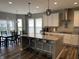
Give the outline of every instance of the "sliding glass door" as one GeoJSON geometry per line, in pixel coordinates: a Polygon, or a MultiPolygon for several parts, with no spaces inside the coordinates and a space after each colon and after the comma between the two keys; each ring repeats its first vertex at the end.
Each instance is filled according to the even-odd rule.
{"type": "Polygon", "coordinates": [[[17,19],[18,23],[17,26],[18,24],[18,34],[22,34],[22,19],[17,19]]]}
{"type": "Polygon", "coordinates": [[[14,25],[14,21],[12,20],[8,20],[7,23],[7,33],[11,33],[11,31],[15,30],[14,25]]]}
{"type": "Polygon", "coordinates": [[[33,33],[39,34],[42,29],[42,18],[34,18],[36,19],[30,18],[32,19],[28,19],[28,34],[35,34],[33,33]]]}
{"type": "Polygon", "coordinates": [[[34,19],[28,19],[28,32],[29,34],[33,34],[34,32],[34,19]]]}
{"type": "Polygon", "coordinates": [[[36,29],[35,33],[38,34],[39,34],[42,29],[42,18],[36,18],[35,21],[35,31],[36,29]]]}

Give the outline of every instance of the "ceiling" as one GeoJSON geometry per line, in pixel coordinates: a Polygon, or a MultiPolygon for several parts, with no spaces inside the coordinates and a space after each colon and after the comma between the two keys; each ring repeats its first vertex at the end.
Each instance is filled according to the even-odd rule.
{"type": "MultiPolygon", "coordinates": [[[[0,0],[0,11],[5,12],[7,12],[17,14],[27,14],[28,10],[28,1],[30,0],[0,0]],[[11,4],[7,3],[10,1],[13,3],[11,4]]],[[[74,5],[74,2],[78,2],[79,3],[79,0],[49,0],[50,2],[50,9],[55,10],[68,8],[77,7],[79,6],[79,4],[78,4],[74,5]],[[58,2],[57,3],[55,6],[54,2],[58,2]]],[[[48,2],[48,0],[31,0],[31,13],[40,13],[44,12],[47,8],[48,2]],[[39,6],[39,8],[35,8],[38,6],[39,6]]]]}

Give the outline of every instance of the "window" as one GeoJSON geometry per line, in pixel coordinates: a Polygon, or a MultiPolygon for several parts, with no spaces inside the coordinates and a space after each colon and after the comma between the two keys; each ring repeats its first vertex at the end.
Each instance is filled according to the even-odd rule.
{"type": "Polygon", "coordinates": [[[42,18],[36,18],[35,21],[36,25],[35,23],[36,32],[34,32],[39,34],[42,29],[42,18]]]}
{"type": "Polygon", "coordinates": [[[28,34],[35,34],[33,33],[39,34],[42,29],[42,18],[37,18],[33,19],[28,19],[28,34]]]}
{"type": "Polygon", "coordinates": [[[7,21],[3,20],[0,20],[0,31],[6,31],[7,29],[7,21]]]}
{"type": "Polygon", "coordinates": [[[22,19],[17,19],[18,23],[18,34],[21,34],[22,30],[22,19]]]}
{"type": "Polygon", "coordinates": [[[28,22],[28,32],[29,34],[34,33],[34,19],[29,19],[28,22]]]}
{"type": "MultiPolygon", "coordinates": [[[[0,20],[0,32],[4,31],[7,31],[7,33],[10,33],[10,31],[14,30],[14,22],[11,20],[0,20]]],[[[0,34],[1,34],[2,33],[0,33],[0,34]]]]}
{"type": "Polygon", "coordinates": [[[7,27],[8,31],[13,31],[14,29],[14,22],[12,20],[8,20],[7,23],[7,27]]]}

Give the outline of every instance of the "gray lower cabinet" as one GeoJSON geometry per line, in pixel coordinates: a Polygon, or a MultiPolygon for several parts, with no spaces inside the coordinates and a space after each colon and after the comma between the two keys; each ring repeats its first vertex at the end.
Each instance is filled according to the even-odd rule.
{"type": "Polygon", "coordinates": [[[53,44],[46,42],[48,43],[44,43],[43,46],[43,50],[46,52],[51,53],[53,48],[53,44]]]}
{"type": "Polygon", "coordinates": [[[22,42],[23,48],[31,47],[30,48],[40,51],[39,52],[43,51],[43,53],[47,53],[47,54],[51,55],[52,59],[56,59],[57,55],[59,54],[63,47],[62,40],[55,41],[43,39],[36,38],[28,37],[25,38],[24,36],[22,42]]]}
{"type": "Polygon", "coordinates": [[[38,39],[36,41],[36,49],[39,50],[43,50],[43,44],[42,40],[38,39]]]}
{"type": "Polygon", "coordinates": [[[29,46],[30,44],[30,48],[35,49],[35,39],[31,38],[33,39],[30,39],[29,46]]]}
{"type": "Polygon", "coordinates": [[[27,37],[22,37],[22,48],[23,50],[29,47],[29,40],[31,40],[27,37]]]}

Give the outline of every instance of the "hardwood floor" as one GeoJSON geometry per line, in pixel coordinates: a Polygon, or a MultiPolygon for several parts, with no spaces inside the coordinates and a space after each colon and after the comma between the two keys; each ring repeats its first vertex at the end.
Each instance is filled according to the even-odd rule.
{"type": "Polygon", "coordinates": [[[22,51],[21,46],[20,44],[15,45],[17,44],[15,44],[8,47],[9,48],[1,47],[0,50],[0,59],[52,59],[50,58],[49,58],[46,56],[40,53],[33,51],[30,49],[28,49],[24,51],[22,51]]]}
{"type": "MultiPolygon", "coordinates": [[[[9,45],[9,47],[8,48],[2,47],[0,48],[0,59],[53,59],[50,56],[47,55],[37,51],[35,50],[35,51],[31,49],[26,49],[26,50],[23,50],[21,49],[21,44],[13,44],[13,45],[9,45]]],[[[65,48],[65,51],[68,51],[66,53],[65,52],[62,54],[60,59],[66,59],[67,57],[66,57],[68,55],[68,56],[70,55],[71,56],[71,59],[73,59],[73,53],[74,51],[73,50],[74,50],[74,48],[71,49],[70,47],[69,48],[65,48]],[[72,52],[72,54],[70,54],[72,52]],[[69,55],[68,54],[69,54],[69,55]]]]}
{"type": "Polygon", "coordinates": [[[60,53],[57,59],[79,59],[78,56],[78,48],[77,47],[69,46],[64,46],[64,47],[60,53]]]}

